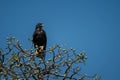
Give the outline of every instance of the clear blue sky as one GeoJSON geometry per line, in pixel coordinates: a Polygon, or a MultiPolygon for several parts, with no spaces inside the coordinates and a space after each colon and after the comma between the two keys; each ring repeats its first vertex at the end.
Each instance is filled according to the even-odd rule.
{"type": "Polygon", "coordinates": [[[28,41],[27,40],[28,37],[32,38],[32,34],[34,30],[35,26],[38,22],[42,22],[46,25],[45,26],[44,28],[47,34],[48,38],[48,43],[47,47],[49,47],[57,43],[58,44],[63,44],[68,48],[72,47],[76,49],[79,53],[79,51],[84,51],[87,53],[88,59],[86,65],[81,69],[85,72],[89,74],[101,73],[102,75],[102,80],[120,80],[120,27],[120,1],[118,0],[0,0],[0,47],[4,45],[5,45],[5,41],[6,37],[15,36],[23,45],[26,48],[30,46],[28,41]]]}

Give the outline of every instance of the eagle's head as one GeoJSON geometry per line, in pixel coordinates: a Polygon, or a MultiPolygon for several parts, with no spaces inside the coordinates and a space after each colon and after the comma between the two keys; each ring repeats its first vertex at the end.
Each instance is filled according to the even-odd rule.
{"type": "Polygon", "coordinates": [[[43,23],[38,23],[36,26],[36,30],[39,31],[42,29],[43,25],[43,23]]]}

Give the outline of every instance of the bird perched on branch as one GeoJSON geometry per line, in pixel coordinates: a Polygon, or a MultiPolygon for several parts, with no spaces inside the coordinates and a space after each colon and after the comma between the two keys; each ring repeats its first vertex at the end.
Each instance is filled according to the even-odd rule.
{"type": "Polygon", "coordinates": [[[43,59],[45,58],[45,52],[46,48],[47,40],[46,32],[42,29],[43,25],[43,23],[38,23],[36,26],[35,30],[33,34],[33,40],[32,40],[35,48],[37,57],[41,57],[39,58],[43,59]]]}

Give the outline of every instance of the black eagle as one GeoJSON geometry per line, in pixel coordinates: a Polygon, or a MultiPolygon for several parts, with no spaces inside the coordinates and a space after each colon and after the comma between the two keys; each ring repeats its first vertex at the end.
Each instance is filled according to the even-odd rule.
{"type": "Polygon", "coordinates": [[[33,40],[32,40],[35,48],[37,57],[41,57],[39,58],[43,59],[45,58],[45,52],[46,48],[47,40],[46,32],[42,29],[43,25],[43,23],[38,23],[36,26],[35,30],[33,34],[33,40]]]}

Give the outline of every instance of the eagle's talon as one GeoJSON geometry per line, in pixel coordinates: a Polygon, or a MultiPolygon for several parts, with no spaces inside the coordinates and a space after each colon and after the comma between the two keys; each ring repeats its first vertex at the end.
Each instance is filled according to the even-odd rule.
{"type": "Polygon", "coordinates": [[[37,50],[36,51],[36,55],[38,55],[39,54],[37,50]]]}

